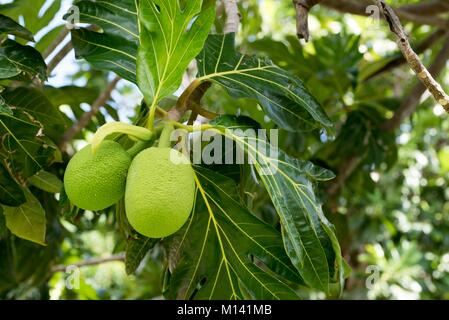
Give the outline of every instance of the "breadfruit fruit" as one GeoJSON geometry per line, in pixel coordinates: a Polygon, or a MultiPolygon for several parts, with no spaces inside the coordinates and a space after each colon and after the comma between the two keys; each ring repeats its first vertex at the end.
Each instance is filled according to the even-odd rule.
{"type": "Polygon", "coordinates": [[[166,237],[178,231],[187,221],[193,207],[195,191],[194,171],[188,159],[178,151],[168,148],[157,148],[153,147],[145,150],[138,154],[134,159],[129,170],[126,184],[125,201],[126,214],[129,222],[136,231],[149,238],[159,238],[166,237]]]}
{"type": "Polygon", "coordinates": [[[94,154],[91,145],[85,147],[77,153],[70,161],[65,172],[64,179],[64,183],[65,191],[70,201],[76,206],[85,210],[98,211],[106,208],[114,204],[120,200],[125,193],[126,179],[127,173],[132,161],[131,157],[121,145],[113,141],[103,141],[94,154]]]}

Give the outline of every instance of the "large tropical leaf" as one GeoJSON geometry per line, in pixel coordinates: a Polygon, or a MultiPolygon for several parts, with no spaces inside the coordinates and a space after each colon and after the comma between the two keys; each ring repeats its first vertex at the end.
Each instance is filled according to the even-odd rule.
{"type": "Polygon", "coordinates": [[[161,99],[172,94],[181,84],[182,76],[188,65],[199,53],[202,49],[215,17],[214,6],[208,5],[203,6],[203,0],[192,0],[183,2],[178,0],[144,0],[140,1],[139,17],[141,34],[140,35],[140,46],[138,51],[137,78],[139,86],[145,97],[147,103],[155,105],[161,99]]]}
{"type": "Polygon", "coordinates": [[[49,138],[45,136],[45,130],[42,125],[29,113],[16,110],[13,115],[4,114],[0,115],[0,134],[2,138],[2,144],[0,148],[0,160],[6,163],[16,175],[23,179],[28,178],[60,158],[60,154],[55,145],[49,138]]]}
{"type": "Polygon", "coordinates": [[[333,126],[331,122],[317,101],[310,93],[301,80],[273,64],[270,60],[263,60],[253,57],[243,55],[235,51],[235,35],[233,33],[224,35],[210,35],[203,50],[197,59],[199,64],[200,81],[211,81],[221,84],[235,98],[250,98],[257,99],[268,116],[282,128],[293,131],[309,130],[315,128],[333,126]]]}
{"type": "Polygon", "coordinates": [[[26,202],[20,206],[14,207],[3,206],[3,209],[6,220],[6,225],[12,233],[21,238],[40,244],[44,245],[45,241],[46,223],[45,212],[38,200],[30,191],[24,190],[26,202]]]}
{"type": "Polygon", "coordinates": [[[15,0],[10,4],[0,5],[0,10],[3,14],[8,16],[16,21],[23,20],[23,26],[35,34],[43,28],[47,27],[55,17],[61,6],[62,1],[58,0],[34,0],[31,4],[29,0],[15,0]]]}
{"type": "Polygon", "coordinates": [[[137,20],[137,1],[131,0],[93,1],[88,0],[84,0],[76,3],[80,13],[80,22],[94,25],[101,28],[101,32],[85,28],[76,29],[72,30],[72,42],[74,46],[77,58],[84,58],[96,68],[103,70],[112,71],[124,78],[132,82],[136,83],[136,63],[137,49],[139,41],[139,34],[137,20]]]}
{"type": "Polygon", "coordinates": [[[25,74],[31,78],[38,77],[41,81],[45,81],[47,79],[46,74],[46,64],[39,52],[31,46],[24,46],[13,40],[7,38],[0,46],[0,79],[12,78],[21,74],[25,74]]]}
{"type": "Polygon", "coordinates": [[[296,295],[283,279],[287,279],[292,282],[301,283],[300,279],[284,250],[280,233],[251,214],[238,200],[237,191],[233,181],[221,175],[197,166],[196,170],[197,192],[196,201],[191,218],[181,231],[170,239],[170,277],[167,294],[169,298],[192,299],[298,299],[296,295]]]}
{"type": "Polygon", "coordinates": [[[27,29],[23,27],[15,21],[12,19],[2,14],[0,14],[0,35],[3,34],[8,34],[16,36],[25,39],[25,40],[34,41],[32,33],[27,29]]]}
{"type": "Polygon", "coordinates": [[[230,118],[226,117],[227,121],[221,121],[219,117],[215,122],[226,137],[235,141],[240,148],[244,150],[248,156],[248,161],[253,164],[259,175],[260,179],[265,186],[280,217],[285,248],[291,260],[306,283],[310,286],[321,290],[332,295],[340,295],[343,282],[343,263],[339,245],[332,226],[325,217],[322,211],[320,202],[314,192],[314,182],[332,179],[334,175],[329,171],[315,166],[311,163],[292,158],[268,142],[265,136],[260,135],[228,130],[230,128],[241,128],[240,123],[246,126],[248,122],[244,119],[234,118],[234,124],[230,123],[230,118]]]}

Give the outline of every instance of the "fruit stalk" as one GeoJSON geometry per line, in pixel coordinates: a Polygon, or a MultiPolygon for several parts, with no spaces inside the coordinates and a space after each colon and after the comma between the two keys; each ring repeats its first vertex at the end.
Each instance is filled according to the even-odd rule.
{"type": "Polygon", "coordinates": [[[160,137],[158,146],[161,148],[170,148],[171,146],[171,135],[174,130],[174,126],[170,123],[166,123],[164,127],[160,137]]]}
{"type": "Polygon", "coordinates": [[[118,133],[127,134],[131,139],[139,141],[147,141],[151,140],[153,136],[153,132],[145,128],[129,124],[118,122],[112,122],[104,125],[98,129],[94,136],[92,140],[92,151],[95,153],[99,146],[106,137],[114,133],[118,133]]]}
{"type": "Polygon", "coordinates": [[[140,141],[136,142],[133,146],[126,151],[130,156],[132,158],[133,158],[142,151],[147,148],[151,146],[151,142],[153,141],[149,140],[151,141],[140,141]]]}

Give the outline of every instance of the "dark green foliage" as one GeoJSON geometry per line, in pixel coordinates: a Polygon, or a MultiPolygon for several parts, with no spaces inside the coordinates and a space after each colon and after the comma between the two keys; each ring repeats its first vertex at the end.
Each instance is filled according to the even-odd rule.
{"type": "MultiPolygon", "coordinates": [[[[239,32],[224,35],[225,15],[217,0],[81,0],[74,3],[79,10],[82,26],[72,29],[70,39],[79,62],[73,62],[73,53],[48,76],[43,54],[65,27],[65,22],[73,22],[73,10],[61,21],[60,0],[16,0],[0,6],[0,298],[5,299],[315,299],[333,298],[362,299],[449,299],[449,160],[448,119],[428,95],[418,101],[411,115],[397,127],[387,131],[385,124],[404,103],[417,82],[406,65],[389,69],[401,56],[386,24],[339,14],[321,4],[310,11],[311,42],[305,43],[295,37],[295,13],[290,1],[239,0],[241,20],[239,32]],[[163,110],[190,108],[174,126],[182,127],[199,112],[214,129],[214,138],[200,143],[208,148],[216,138],[232,142],[232,148],[222,147],[221,159],[244,150],[245,164],[195,164],[197,189],[195,207],[188,221],[179,232],[165,239],[149,239],[136,234],[127,221],[123,199],[114,206],[96,213],[73,207],[61,184],[67,163],[101,125],[113,121],[124,121],[157,129],[148,147],[158,140],[163,110]],[[115,74],[123,78],[112,94],[91,116],[90,120],[66,145],[62,138],[92,107],[115,74]],[[278,129],[279,142],[267,135],[257,129],[278,129]],[[147,122],[155,106],[159,106],[154,124],[147,122]]],[[[406,25],[414,48],[435,32],[436,27],[411,23],[406,25]]],[[[442,48],[443,35],[419,56],[428,67],[442,48]]],[[[124,134],[107,136],[129,149],[135,142],[124,134]]],[[[448,90],[447,69],[437,79],[448,90]]],[[[400,0],[393,5],[414,4],[419,1],[400,0]]]]}

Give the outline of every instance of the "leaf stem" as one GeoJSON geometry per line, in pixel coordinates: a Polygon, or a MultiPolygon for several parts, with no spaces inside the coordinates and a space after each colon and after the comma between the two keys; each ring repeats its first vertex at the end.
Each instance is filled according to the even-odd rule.
{"type": "Polygon", "coordinates": [[[149,118],[148,117],[146,128],[150,130],[152,130],[154,126],[155,114],[159,107],[158,108],[157,104],[155,99],[150,107],[150,111],[149,118]]]}
{"type": "Polygon", "coordinates": [[[149,141],[139,141],[126,151],[131,157],[132,158],[133,158],[142,151],[147,148],[151,145],[152,140],[147,140],[149,141]]]}
{"type": "Polygon", "coordinates": [[[174,127],[186,130],[189,132],[201,131],[212,130],[216,130],[217,132],[221,132],[220,130],[212,125],[208,124],[198,125],[186,125],[175,121],[171,121],[171,123],[174,127]]]}
{"type": "Polygon", "coordinates": [[[169,148],[171,145],[171,135],[174,130],[174,127],[172,123],[170,122],[169,122],[165,124],[159,139],[159,142],[158,147],[161,148],[169,148]]]}

